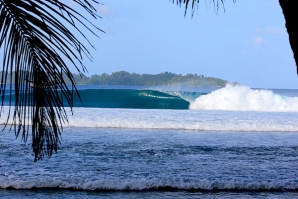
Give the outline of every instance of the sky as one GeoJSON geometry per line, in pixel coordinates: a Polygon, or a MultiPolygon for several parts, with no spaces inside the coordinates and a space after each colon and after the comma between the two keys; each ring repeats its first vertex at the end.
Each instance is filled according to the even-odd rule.
{"type": "Polygon", "coordinates": [[[88,69],[87,76],[95,74],[108,73],[123,70],[130,72],[155,74],[167,71],[180,74],[195,73],[206,76],[216,77],[235,82],[254,88],[298,88],[298,79],[296,71],[296,66],[288,40],[288,36],[282,11],[277,0],[247,1],[239,0],[234,3],[230,0],[225,0],[224,9],[221,4],[217,13],[211,1],[201,1],[198,8],[192,18],[190,10],[184,17],[184,8],[173,4],[168,0],[159,0],[154,3],[150,0],[99,0],[103,5],[97,5],[98,13],[102,18],[95,22],[97,26],[107,33],[99,33],[100,39],[90,36],[96,49],[91,52],[94,62],[85,62],[88,69]]]}
{"type": "MultiPolygon", "coordinates": [[[[201,0],[198,7],[192,18],[190,10],[184,17],[184,7],[180,7],[168,0],[159,0],[155,1],[149,0],[99,0],[101,4],[96,6],[98,13],[102,18],[94,21],[95,25],[102,29],[105,33],[98,32],[99,39],[88,32],[84,32],[97,50],[90,49],[93,58],[92,62],[84,58],[84,63],[88,68],[87,76],[124,70],[129,72],[157,74],[163,72],[171,72],[179,74],[195,73],[206,76],[219,78],[238,83],[254,88],[298,88],[298,79],[296,71],[296,66],[291,48],[288,41],[288,36],[282,11],[277,0],[237,0],[235,4],[230,0],[225,0],[224,7],[220,5],[217,13],[211,0],[201,0]]],[[[80,8],[69,1],[71,5],[80,12],[80,8]]],[[[77,71],[72,67],[72,73],[77,71]]]]}

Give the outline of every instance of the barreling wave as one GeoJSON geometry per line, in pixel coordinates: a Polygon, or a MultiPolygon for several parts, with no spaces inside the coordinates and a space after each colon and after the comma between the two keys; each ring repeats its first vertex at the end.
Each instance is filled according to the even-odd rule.
{"type": "Polygon", "coordinates": [[[188,190],[211,191],[298,191],[298,183],[294,180],[279,180],[273,181],[251,182],[235,180],[226,181],[224,180],[192,179],[154,179],[148,179],[144,178],[140,179],[132,179],[128,180],[114,179],[88,180],[83,178],[79,179],[70,179],[68,180],[46,178],[37,180],[35,179],[19,180],[1,180],[0,184],[0,188],[5,189],[52,189],[81,190],[104,191],[135,191],[158,190],[188,190]]]}
{"type": "Polygon", "coordinates": [[[225,87],[221,89],[212,92],[206,95],[203,95],[199,97],[194,101],[190,103],[190,109],[209,110],[223,110],[246,111],[259,111],[282,112],[298,112],[298,97],[288,97],[275,94],[271,91],[267,90],[254,90],[249,88],[249,87],[229,84],[225,87]]]}
{"type": "MultiPolygon", "coordinates": [[[[80,90],[80,94],[82,102],[77,97],[74,102],[74,107],[112,108],[124,108],[147,109],[188,109],[190,102],[178,95],[178,92],[174,93],[169,93],[161,91],[153,90],[147,90],[125,89],[86,89],[84,90],[80,90]]],[[[8,105],[10,95],[5,96],[5,100],[4,104],[8,105]]],[[[194,93],[196,97],[201,94],[194,93]]],[[[14,99],[14,96],[11,97],[14,99]]],[[[183,93],[186,94],[186,92],[183,93]]],[[[64,105],[67,106],[67,104],[64,105]]]]}
{"type": "MultiPolygon", "coordinates": [[[[298,93],[293,97],[285,96],[274,93],[270,90],[258,89],[254,89],[244,86],[228,84],[226,87],[208,92],[210,93],[193,91],[189,92],[181,91],[171,91],[155,89],[133,89],[127,88],[89,89],[84,89],[80,90],[80,93],[82,101],[77,97],[74,102],[74,107],[95,108],[118,108],[141,109],[175,109],[212,110],[243,111],[276,112],[298,112],[298,97],[296,97],[298,93]]],[[[8,92],[4,99],[4,105],[9,105],[10,95],[8,92]]],[[[12,100],[14,100],[14,94],[12,94],[12,100]]]]}
{"type": "Polygon", "coordinates": [[[93,90],[86,89],[88,90],[81,90],[80,93],[82,99],[82,103],[78,100],[76,100],[74,106],[77,107],[85,107],[108,108],[124,108],[147,109],[188,109],[189,105],[189,102],[177,96],[154,90],[146,90],[124,89],[97,89],[93,90]]]}

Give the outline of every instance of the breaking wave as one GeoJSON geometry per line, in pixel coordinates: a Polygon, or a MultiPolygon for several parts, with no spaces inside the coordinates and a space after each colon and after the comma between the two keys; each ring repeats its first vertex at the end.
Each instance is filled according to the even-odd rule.
{"type": "Polygon", "coordinates": [[[84,190],[111,191],[133,191],[156,190],[203,190],[210,191],[214,190],[225,191],[235,191],[239,190],[254,191],[284,191],[286,190],[291,191],[298,190],[298,184],[294,181],[289,180],[287,181],[282,181],[254,182],[248,183],[244,181],[222,181],[218,180],[214,181],[205,179],[197,180],[191,180],[175,179],[171,180],[151,179],[133,179],[129,180],[111,179],[94,180],[75,179],[68,181],[69,180],[49,179],[46,178],[42,180],[17,180],[3,181],[1,180],[0,184],[0,188],[5,189],[61,189],[84,190]]]}
{"type": "Polygon", "coordinates": [[[298,97],[288,97],[276,94],[269,90],[257,90],[259,89],[254,90],[250,88],[245,86],[233,85],[228,85],[221,89],[212,92],[206,95],[203,95],[199,97],[194,101],[190,103],[190,109],[209,110],[224,110],[247,111],[254,111],[287,112],[294,112],[298,111],[298,97]]]}

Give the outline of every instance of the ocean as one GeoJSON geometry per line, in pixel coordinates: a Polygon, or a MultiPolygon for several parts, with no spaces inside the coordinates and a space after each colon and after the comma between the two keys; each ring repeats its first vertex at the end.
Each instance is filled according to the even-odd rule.
{"type": "MultiPolygon", "coordinates": [[[[76,100],[72,115],[69,110],[69,123],[65,124],[60,147],[57,154],[34,163],[34,158],[29,141],[26,145],[7,128],[0,133],[0,198],[7,198],[146,198],[293,198],[298,196],[298,90],[280,89],[254,89],[239,85],[228,85],[223,88],[163,87],[84,86],[78,86],[83,102],[76,100]]],[[[8,107],[5,107],[0,119],[1,128],[5,124],[8,107]]]]}

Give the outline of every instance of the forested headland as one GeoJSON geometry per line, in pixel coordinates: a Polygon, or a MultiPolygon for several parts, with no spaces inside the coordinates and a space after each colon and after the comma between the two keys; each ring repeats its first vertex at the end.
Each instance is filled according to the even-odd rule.
{"type": "MultiPolygon", "coordinates": [[[[178,85],[181,86],[204,87],[224,87],[228,83],[232,83],[225,80],[219,78],[211,77],[207,77],[203,75],[199,75],[190,73],[185,75],[172,73],[170,72],[165,72],[157,74],[145,74],[131,73],[124,71],[117,71],[119,72],[114,72],[110,74],[104,73],[100,75],[95,74],[95,75],[88,76],[84,75],[80,76],[79,74],[73,74],[76,84],[87,85],[114,85],[137,86],[174,86],[178,85]]],[[[14,82],[15,74],[12,74],[12,78],[7,80],[7,83],[14,82]]],[[[66,77],[64,79],[67,85],[72,83],[66,77]]],[[[2,73],[0,70],[0,76],[2,73]]],[[[239,84],[234,82],[233,84],[239,84]]]]}
{"type": "Polygon", "coordinates": [[[118,85],[141,86],[159,86],[163,85],[164,86],[179,85],[183,86],[208,87],[224,87],[229,81],[218,78],[212,77],[206,77],[203,75],[199,75],[190,73],[185,75],[168,72],[164,72],[159,74],[143,74],[131,73],[124,71],[120,71],[118,72],[114,72],[111,74],[103,73],[100,75],[95,75],[87,76],[83,75],[82,77],[77,74],[73,74],[77,84],[94,85],[118,85]]]}

